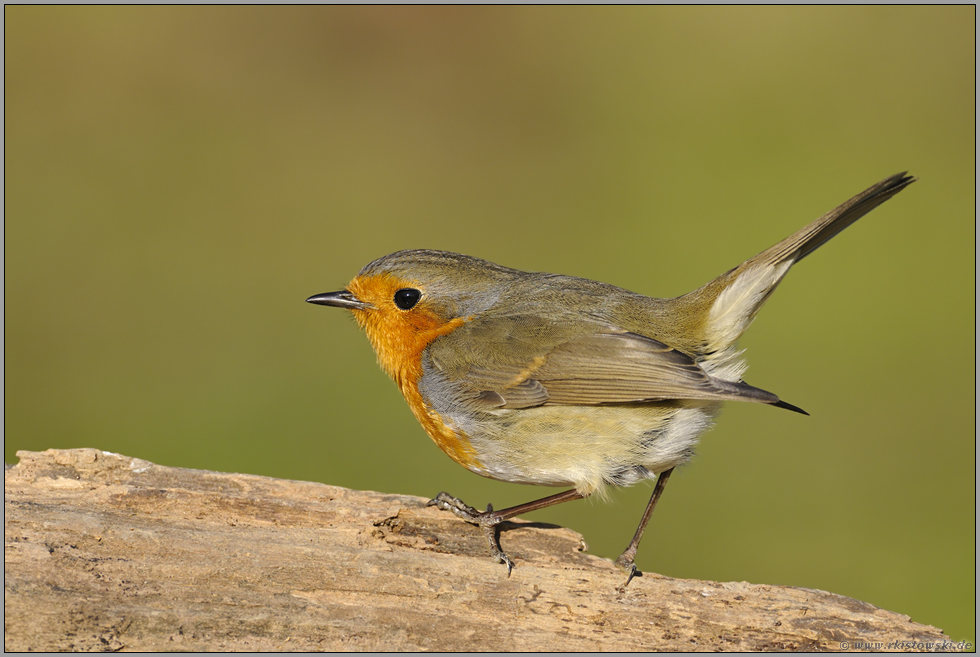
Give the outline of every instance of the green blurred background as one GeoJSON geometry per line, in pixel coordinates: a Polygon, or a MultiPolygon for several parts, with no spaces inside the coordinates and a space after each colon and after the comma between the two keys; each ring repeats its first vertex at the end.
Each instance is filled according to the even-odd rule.
{"type": "MultiPolygon", "coordinates": [[[[427,439],[353,322],[340,311],[304,304],[307,295],[340,289],[368,261],[398,249],[423,247],[459,251],[514,267],[586,276],[658,297],[685,294],[886,176],[907,169],[921,179],[793,271],[746,336],[751,382],[809,410],[811,418],[754,405],[729,404],[693,463],[673,476],[637,559],[639,568],[672,576],[814,587],[865,600],[972,641],[975,633],[975,9],[971,7],[749,8],[100,8],[7,6],[5,10],[5,460],[20,450],[95,447],[174,466],[251,473],[423,496],[447,490],[473,504],[505,507],[556,491],[483,480],[454,464],[427,439]]],[[[628,543],[651,487],[615,491],[613,503],[573,502],[531,516],[581,531],[595,553],[614,558],[628,543]]]]}

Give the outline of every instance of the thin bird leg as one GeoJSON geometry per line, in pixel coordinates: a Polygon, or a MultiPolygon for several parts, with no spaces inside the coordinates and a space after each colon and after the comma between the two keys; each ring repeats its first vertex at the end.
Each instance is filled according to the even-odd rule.
{"type": "Polygon", "coordinates": [[[617,565],[627,571],[627,579],[619,590],[624,590],[636,573],[636,568],[634,561],[641,538],[660,496],[673,469],[671,468],[658,475],[655,487],[649,502],[634,536],[628,547],[616,561],[617,565]]]}
{"type": "Polygon", "coordinates": [[[445,492],[441,492],[433,499],[428,502],[426,506],[436,506],[443,510],[449,510],[462,519],[479,524],[489,543],[492,559],[507,566],[509,576],[514,565],[510,558],[500,549],[498,525],[503,521],[516,516],[567,501],[581,499],[585,496],[574,489],[567,491],[499,511],[494,511],[492,505],[488,504],[486,510],[482,512],[466,504],[445,492]]]}

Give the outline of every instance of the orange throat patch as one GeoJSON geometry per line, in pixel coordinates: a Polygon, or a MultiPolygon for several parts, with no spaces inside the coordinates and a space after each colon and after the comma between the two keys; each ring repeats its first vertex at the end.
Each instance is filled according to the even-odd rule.
{"type": "Polygon", "coordinates": [[[409,310],[398,309],[393,302],[394,293],[401,288],[413,287],[413,283],[386,275],[355,278],[346,288],[359,299],[372,304],[373,308],[351,310],[359,326],[365,331],[383,369],[397,384],[414,415],[435,443],[456,462],[470,470],[478,473],[483,470],[466,435],[445,422],[438,412],[426,404],[419,389],[419,382],[422,376],[422,353],[428,345],[440,336],[448,334],[469,320],[461,317],[446,321],[424,306],[424,302],[409,310]]]}

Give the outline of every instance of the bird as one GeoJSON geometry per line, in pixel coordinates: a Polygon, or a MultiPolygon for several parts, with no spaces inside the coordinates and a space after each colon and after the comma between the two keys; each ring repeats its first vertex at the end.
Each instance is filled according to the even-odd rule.
{"type": "Polygon", "coordinates": [[[502,481],[570,489],[506,509],[481,511],[442,491],[428,503],[481,527],[493,561],[506,565],[508,577],[515,564],[499,545],[499,523],[516,516],[567,501],[606,494],[607,489],[655,479],[654,489],[632,540],[615,563],[626,573],[623,591],[637,572],[634,560],[645,529],[673,470],[691,460],[700,435],[711,426],[724,401],[760,403],[807,415],[806,411],[742,380],[747,364],[735,344],[788,271],[848,226],[917,180],[904,172],[889,177],[863,191],[785,239],[686,295],[667,299],[649,297],[605,283],[577,277],[513,269],[470,256],[428,249],[402,250],[371,261],[340,291],[310,296],[308,303],[347,309],[366,334],[384,371],[394,380],[418,421],[439,448],[457,463],[478,475],[502,481]]]}

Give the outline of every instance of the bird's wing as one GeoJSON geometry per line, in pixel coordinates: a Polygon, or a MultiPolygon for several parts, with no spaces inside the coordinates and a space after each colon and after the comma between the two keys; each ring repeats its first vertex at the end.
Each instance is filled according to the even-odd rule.
{"type": "Polygon", "coordinates": [[[777,396],[741,382],[727,382],[710,376],[689,356],[653,339],[606,324],[578,319],[567,323],[546,319],[536,315],[497,316],[472,320],[433,342],[427,350],[431,365],[448,379],[448,383],[474,404],[487,408],[523,408],[545,404],[574,405],[621,404],[669,400],[739,400],[775,404],[780,402],[777,396]]]}

